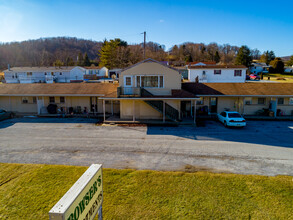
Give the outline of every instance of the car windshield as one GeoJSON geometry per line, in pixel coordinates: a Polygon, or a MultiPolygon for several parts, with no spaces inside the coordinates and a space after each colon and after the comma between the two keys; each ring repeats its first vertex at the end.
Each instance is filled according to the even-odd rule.
{"type": "Polygon", "coordinates": [[[236,113],[228,113],[228,117],[231,118],[242,118],[242,116],[240,114],[236,113]]]}

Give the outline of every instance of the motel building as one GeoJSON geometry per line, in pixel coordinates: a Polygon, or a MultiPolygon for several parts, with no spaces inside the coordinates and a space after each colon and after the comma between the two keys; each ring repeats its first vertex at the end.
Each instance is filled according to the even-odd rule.
{"type": "Polygon", "coordinates": [[[119,83],[24,83],[8,83],[0,84],[0,109],[13,112],[17,115],[60,116],[99,117],[106,123],[130,123],[183,124],[194,124],[197,118],[212,118],[223,111],[237,111],[246,118],[258,118],[262,119],[269,118],[293,119],[293,83],[253,83],[225,82],[204,83],[192,82],[182,83],[179,71],[152,59],[147,59],[121,71],[119,78],[119,83]],[[49,106],[54,106],[55,112],[49,112],[49,106]]]}

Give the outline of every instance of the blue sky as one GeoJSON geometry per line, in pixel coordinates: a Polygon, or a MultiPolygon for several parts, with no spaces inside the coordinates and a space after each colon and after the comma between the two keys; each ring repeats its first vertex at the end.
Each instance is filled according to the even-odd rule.
{"type": "Polygon", "coordinates": [[[44,37],[67,36],[101,41],[118,37],[130,43],[140,43],[143,39],[142,31],[147,31],[147,40],[164,44],[167,50],[174,45],[186,42],[207,43],[215,42],[221,44],[227,43],[238,46],[247,45],[252,49],[257,48],[262,52],[266,50],[273,50],[277,56],[293,55],[293,1],[265,1],[237,0],[231,1],[219,0],[215,1],[211,0],[177,1],[133,1],[129,0],[121,1],[110,0],[106,1],[92,0],[88,1],[66,0],[0,0],[0,42],[19,41],[44,37]]]}

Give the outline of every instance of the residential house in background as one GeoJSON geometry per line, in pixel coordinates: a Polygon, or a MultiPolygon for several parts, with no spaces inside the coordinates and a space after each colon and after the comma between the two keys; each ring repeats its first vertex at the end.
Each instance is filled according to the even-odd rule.
{"type": "Polygon", "coordinates": [[[187,66],[183,66],[181,67],[175,67],[179,72],[181,76],[181,78],[187,80],[188,78],[188,70],[187,66]]]}
{"type": "Polygon", "coordinates": [[[269,73],[269,68],[272,66],[265,64],[267,63],[251,63],[251,66],[249,67],[249,71],[254,74],[257,74],[258,75],[262,73],[269,73]]]}
{"type": "Polygon", "coordinates": [[[109,78],[118,79],[119,79],[120,74],[122,70],[122,69],[117,68],[115,69],[110,69],[108,72],[108,74],[109,78]]]}
{"type": "Polygon", "coordinates": [[[84,79],[95,79],[108,78],[108,68],[104,67],[101,67],[92,66],[88,67],[83,67],[85,68],[85,72],[84,79]]]}
{"type": "Polygon", "coordinates": [[[201,99],[197,102],[197,114],[215,114],[227,110],[232,111],[236,111],[245,116],[269,116],[273,117],[280,116],[293,116],[293,88],[292,83],[183,83],[182,88],[187,91],[192,93],[201,99]]]}
{"type": "Polygon", "coordinates": [[[68,83],[74,81],[78,81],[82,80],[85,73],[85,69],[81,67],[77,66],[63,66],[59,67],[15,67],[4,70],[5,83],[51,83],[55,82],[62,83],[68,83]]]}
{"type": "Polygon", "coordinates": [[[216,65],[216,62],[214,61],[194,61],[196,62],[191,62],[187,63],[187,66],[205,66],[216,65]]]}
{"type": "Polygon", "coordinates": [[[188,78],[190,82],[211,83],[216,83],[233,82],[244,83],[246,79],[246,73],[247,67],[246,67],[242,65],[195,65],[193,66],[188,66],[188,78]]]}
{"type": "Polygon", "coordinates": [[[147,59],[143,61],[127,68],[121,71],[119,79],[119,86],[117,89],[117,93],[101,98],[105,102],[115,100],[120,102],[120,116],[118,120],[132,121],[143,120],[159,120],[163,122],[171,121],[172,122],[177,122],[185,119],[186,118],[191,118],[191,122],[195,123],[195,115],[191,108],[192,103],[197,100],[196,96],[188,92],[181,89],[181,74],[174,68],[164,65],[161,63],[152,59],[147,59]]]}
{"type": "Polygon", "coordinates": [[[287,67],[289,66],[285,66],[284,69],[284,73],[293,73],[293,66],[289,67],[291,66],[287,67]]]}

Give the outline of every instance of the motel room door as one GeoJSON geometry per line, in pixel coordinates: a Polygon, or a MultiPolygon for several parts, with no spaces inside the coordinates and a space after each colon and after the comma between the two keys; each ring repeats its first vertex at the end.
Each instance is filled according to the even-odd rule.
{"type": "Polygon", "coordinates": [[[133,91],[133,80],[132,76],[124,76],[124,90],[122,94],[127,95],[132,95],[133,91]]]}
{"type": "Polygon", "coordinates": [[[37,97],[37,106],[38,114],[41,114],[41,110],[44,106],[44,101],[43,97],[37,97]]]}
{"type": "Polygon", "coordinates": [[[97,97],[90,97],[90,106],[91,110],[90,108],[91,113],[97,113],[98,107],[97,103],[98,103],[97,97]]]}
{"type": "Polygon", "coordinates": [[[191,101],[181,101],[181,117],[184,118],[188,118],[192,116],[191,113],[192,112],[192,108],[191,101]]]}
{"type": "Polygon", "coordinates": [[[217,97],[211,97],[210,100],[210,113],[217,113],[217,97]]]}

